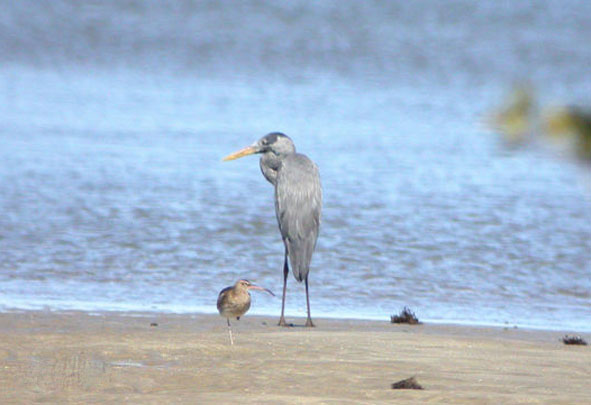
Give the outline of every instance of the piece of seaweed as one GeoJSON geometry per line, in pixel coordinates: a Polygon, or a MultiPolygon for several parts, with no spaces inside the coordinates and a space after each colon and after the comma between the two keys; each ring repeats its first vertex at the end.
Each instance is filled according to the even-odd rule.
{"type": "Polygon", "coordinates": [[[394,389],[414,389],[421,390],[425,389],[416,381],[416,380],[414,376],[391,384],[391,388],[394,389]]]}
{"type": "Polygon", "coordinates": [[[587,342],[580,336],[572,336],[566,335],[562,338],[562,342],[566,345],[587,345],[587,342]]]}
{"type": "Polygon", "coordinates": [[[399,315],[392,315],[391,318],[391,323],[395,323],[399,324],[404,323],[413,325],[416,324],[421,324],[421,323],[415,315],[409,308],[405,306],[399,315]]]}

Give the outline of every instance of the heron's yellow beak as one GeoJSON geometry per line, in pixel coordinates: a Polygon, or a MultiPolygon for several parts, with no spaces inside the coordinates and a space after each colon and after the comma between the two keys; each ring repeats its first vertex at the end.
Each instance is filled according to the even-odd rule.
{"type": "Polygon", "coordinates": [[[228,161],[233,160],[249,155],[253,154],[257,152],[256,148],[252,146],[248,146],[223,158],[222,160],[224,161],[228,161]]]}

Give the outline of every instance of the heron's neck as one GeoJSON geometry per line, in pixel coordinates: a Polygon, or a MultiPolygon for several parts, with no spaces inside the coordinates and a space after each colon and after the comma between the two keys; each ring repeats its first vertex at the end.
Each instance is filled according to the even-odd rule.
{"type": "Polygon", "coordinates": [[[267,152],[262,155],[260,161],[260,167],[262,172],[264,176],[271,184],[275,185],[278,172],[282,164],[282,162],[286,155],[277,155],[271,152],[267,152]]]}

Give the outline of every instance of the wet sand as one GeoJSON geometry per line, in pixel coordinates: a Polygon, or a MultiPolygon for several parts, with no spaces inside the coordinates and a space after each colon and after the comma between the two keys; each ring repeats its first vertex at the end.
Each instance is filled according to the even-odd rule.
{"type": "Polygon", "coordinates": [[[565,346],[559,340],[565,333],[514,329],[434,325],[392,325],[389,321],[375,322],[316,319],[317,328],[278,328],[275,318],[247,316],[234,324],[235,346],[229,346],[225,320],[215,315],[92,314],[82,313],[23,312],[0,314],[0,403],[171,403],[328,404],[425,403],[474,404],[538,403],[557,404],[591,404],[591,346],[565,346]],[[425,390],[392,390],[391,383],[414,376],[425,390]]]}

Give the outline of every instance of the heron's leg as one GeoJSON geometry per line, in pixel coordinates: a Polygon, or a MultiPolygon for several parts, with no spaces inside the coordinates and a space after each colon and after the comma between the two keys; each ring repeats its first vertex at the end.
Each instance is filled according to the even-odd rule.
{"type": "Polygon", "coordinates": [[[230,321],[228,317],[227,319],[228,331],[231,345],[235,344],[234,343],[232,334],[230,321]]]}
{"type": "Polygon", "coordinates": [[[282,303],[281,314],[278,326],[288,326],[286,322],[284,317],[284,313],[286,294],[286,288],[288,275],[289,271],[288,266],[288,257],[287,248],[285,252],[284,265],[284,270],[283,268],[284,276],[284,282],[283,286],[282,303]]]}
{"type": "Polygon", "coordinates": [[[306,274],[305,281],[306,292],[307,312],[307,320],[305,326],[308,327],[313,327],[315,326],[312,321],[310,311],[309,293],[308,282],[308,277],[306,274]]]}

